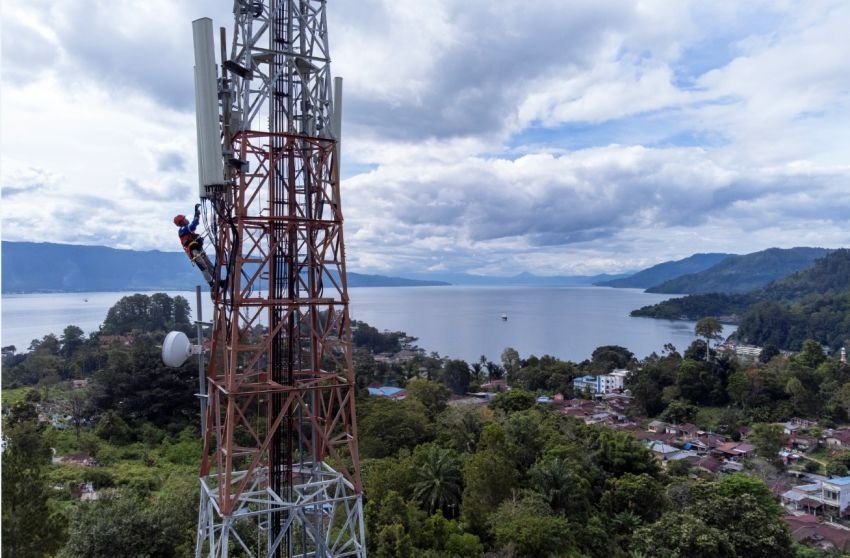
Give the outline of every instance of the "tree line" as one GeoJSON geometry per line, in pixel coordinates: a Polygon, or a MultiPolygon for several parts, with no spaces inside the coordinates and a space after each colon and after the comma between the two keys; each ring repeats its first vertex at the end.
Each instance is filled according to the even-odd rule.
{"type": "MultiPolygon", "coordinates": [[[[692,478],[682,471],[664,472],[647,448],[627,435],[604,427],[590,426],[535,403],[537,394],[558,392],[574,397],[572,379],[580,375],[606,373],[617,367],[632,370],[628,380],[638,413],[680,420],[702,405],[730,405],[736,420],[766,420],[804,410],[821,413],[824,382],[848,383],[847,371],[810,342],[799,355],[744,366],[709,347],[717,326],[708,321],[700,331],[704,336],[680,355],[673,346],[640,362],[625,347],[600,346],[587,361],[572,364],[550,356],[522,358],[515,349],[505,349],[498,364],[483,358],[472,364],[418,351],[406,362],[375,362],[373,349],[401,349],[411,338],[403,334],[373,331],[367,324],[354,353],[359,385],[392,381],[407,391],[403,401],[369,397],[365,389],[358,391],[358,417],[368,548],[373,557],[553,556],[602,557],[736,556],[809,556],[793,545],[765,484],[750,477],[692,478]],[[498,394],[488,405],[450,405],[451,397],[479,389],[487,381],[505,378],[515,389],[498,394]]],[[[74,329],[33,342],[28,352],[4,351],[3,385],[32,386],[21,401],[7,407],[3,425],[8,445],[2,456],[3,552],[13,556],[115,556],[117,550],[132,556],[192,556],[197,515],[197,464],[200,453],[194,364],[172,370],[160,364],[159,345],[166,328],[189,327],[187,304],[135,295],[111,308],[100,332],[87,339],[74,329]],[[94,456],[98,467],[51,465],[51,448],[94,456]],[[38,420],[38,411],[58,402],[72,424],[62,431],[38,420]],[[71,495],[83,483],[91,483],[102,498],[83,503],[71,495]],[[101,343],[103,335],[135,335],[132,345],[101,343]],[[90,381],[84,392],[71,391],[63,380],[83,377],[90,381]]],[[[846,417],[850,401],[833,401],[834,420],[846,417]]]]}
{"type": "Polygon", "coordinates": [[[847,345],[850,334],[850,250],[841,248],[818,260],[812,267],[773,282],[761,289],[741,294],[718,293],[694,295],[672,299],[633,311],[631,315],[667,319],[683,319],[696,320],[709,316],[723,316],[740,323],[734,337],[741,342],[762,346],[770,344],[782,349],[800,351],[805,340],[813,339],[835,350],[847,345]]]}

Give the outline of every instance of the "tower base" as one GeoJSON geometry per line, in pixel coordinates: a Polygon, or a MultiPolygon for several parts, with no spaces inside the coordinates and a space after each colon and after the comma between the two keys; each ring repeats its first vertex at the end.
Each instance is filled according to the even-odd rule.
{"type": "MultiPolygon", "coordinates": [[[[227,517],[221,514],[217,474],[201,478],[199,517],[195,557],[224,558],[232,555],[253,558],[301,557],[332,558],[351,557],[366,558],[364,516],[361,496],[356,493],[352,484],[341,474],[324,463],[305,463],[294,469],[291,501],[281,497],[268,487],[268,469],[256,469],[227,517]]],[[[246,481],[246,471],[236,471],[231,478],[232,485],[246,481]]]]}

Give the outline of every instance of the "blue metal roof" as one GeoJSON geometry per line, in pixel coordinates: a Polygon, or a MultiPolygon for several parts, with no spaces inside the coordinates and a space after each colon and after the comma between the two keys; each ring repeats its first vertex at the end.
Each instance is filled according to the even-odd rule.
{"type": "Polygon", "coordinates": [[[832,478],[824,482],[828,483],[842,486],[846,485],[850,485],[850,476],[846,476],[844,477],[840,477],[832,478]]]}
{"type": "Polygon", "coordinates": [[[379,387],[371,387],[367,388],[370,395],[377,396],[391,397],[404,390],[402,388],[390,386],[381,386],[379,387]]]}

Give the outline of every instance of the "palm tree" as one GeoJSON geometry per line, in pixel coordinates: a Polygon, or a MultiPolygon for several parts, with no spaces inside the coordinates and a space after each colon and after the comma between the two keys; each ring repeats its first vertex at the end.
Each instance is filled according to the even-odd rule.
{"type": "Polygon", "coordinates": [[[454,517],[457,513],[463,488],[462,483],[462,469],[460,460],[454,455],[452,451],[434,446],[430,446],[422,456],[422,461],[416,472],[416,481],[413,485],[413,495],[431,515],[437,510],[442,510],[447,517],[454,517]]]}
{"type": "Polygon", "coordinates": [[[576,465],[559,457],[554,457],[538,462],[530,471],[532,487],[546,498],[554,511],[574,516],[582,515],[589,507],[590,486],[588,481],[575,470],[576,465]]]}

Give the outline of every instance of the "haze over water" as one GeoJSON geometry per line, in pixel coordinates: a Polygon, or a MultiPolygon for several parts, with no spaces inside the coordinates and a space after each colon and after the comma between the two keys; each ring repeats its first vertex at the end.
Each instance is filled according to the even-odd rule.
{"type": "MultiPolygon", "coordinates": [[[[380,330],[400,330],[419,338],[417,345],[428,351],[473,362],[483,355],[497,362],[505,347],[516,348],[522,357],[547,354],[576,362],[589,358],[594,349],[603,345],[620,345],[629,349],[639,358],[661,351],[665,343],[671,343],[682,352],[693,340],[693,323],[629,317],[631,310],[669,298],[665,295],[650,294],[634,289],[615,289],[600,287],[502,287],[451,286],[447,287],[379,287],[350,289],[352,319],[368,322],[380,330]]],[[[2,301],[2,346],[15,345],[20,352],[26,350],[32,340],[51,333],[59,335],[68,324],[78,325],[88,334],[98,329],[111,306],[122,297],[133,293],[110,292],[106,293],[75,293],[4,295],[2,301]]],[[[203,319],[210,320],[213,307],[207,293],[203,293],[203,319]]],[[[168,292],[170,296],[181,295],[188,299],[194,310],[195,292],[168,292]]],[[[734,329],[726,325],[723,334],[728,336],[734,329]]]]}

